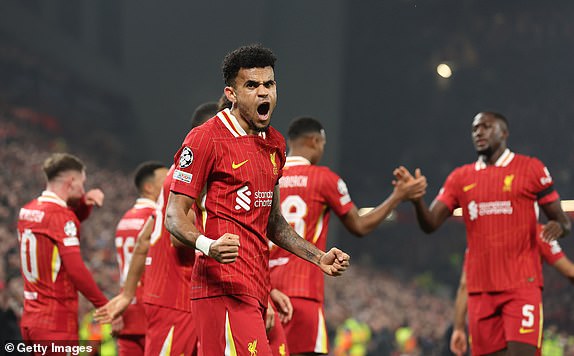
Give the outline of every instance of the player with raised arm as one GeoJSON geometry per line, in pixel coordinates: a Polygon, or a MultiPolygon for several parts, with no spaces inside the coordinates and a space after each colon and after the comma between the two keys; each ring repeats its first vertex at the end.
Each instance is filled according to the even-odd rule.
{"type": "Polygon", "coordinates": [[[166,227],[180,241],[203,252],[197,259],[194,267],[191,293],[193,300],[192,306],[199,334],[200,350],[205,356],[227,354],[267,356],[271,354],[265,330],[264,317],[270,287],[268,239],[314,264],[330,275],[340,275],[349,266],[349,256],[335,248],[325,253],[297,235],[281,215],[278,184],[285,160],[285,143],[283,137],[270,126],[270,119],[276,103],[276,84],[274,74],[275,57],[271,51],[258,45],[240,47],[226,56],[223,65],[226,96],[233,106],[223,111],[200,127],[190,132],[175,156],[176,167],[167,208],[166,227]],[[199,218],[203,229],[198,229],[188,215],[205,187],[204,215],[199,218]]]}
{"type": "Polygon", "coordinates": [[[19,212],[18,227],[22,273],[24,281],[24,309],[20,323],[23,340],[34,343],[42,340],[78,342],[78,290],[95,306],[100,307],[108,301],[96,284],[90,271],[86,267],[80,254],[80,218],[86,218],[91,209],[88,205],[101,205],[103,201],[103,193],[99,190],[90,191],[88,198],[84,192],[84,185],[86,178],[85,165],[77,157],[64,153],[51,154],[44,162],[43,169],[47,181],[46,188],[39,197],[26,204],[19,212]],[[80,213],[76,214],[71,206],[75,206],[80,213]]]}
{"type": "MultiPolygon", "coordinates": [[[[147,322],[145,355],[157,355],[163,353],[197,355],[197,337],[191,311],[190,291],[191,271],[195,255],[191,249],[183,247],[184,251],[173,245],[170,235],[163,223],[168,195],[174,169],[172,164],[162,185],[162,190],[157,202],[157,217],[151,216],[139,233],[126,277],[122,293],[115,297],[104,307],[97,310],[95,316],[98,321],[104,323],[113,320],[124,313],[136,294],[137,284],[145,272],[144,283],[146,287],[143,299],[147,322]]],[[[191,121],[192,128],[199,126],[218,112],[218,103],[208,102],[198,106],[194,112],[191,121]]]]}
{"type": "MultiPolygon", "coordinates": [[[[570,219],[563,211],[549,171],[538,159],[514,153],[507,148],[508,122],[502,114],[491,112],[480,112],[474,117],[471,137],[479,157],[476,162],[457,168],[450,174],[429,209],[422,198],[412,199],[419,224],[426,233],[434,232],[451,214],[455,208],[461,207],[466,227],[468,248],[466,276],[468,292],[469,329],[472,340],[472,351],[474,355],[534,355],[540,344],[542,333],[542,280],[536,230],[538,207],[542,210],[548,219],[542,233],[543,240],[550,241],[565,236],[571,229],[570,219]]],[[[405,178],[404,172],[396,170],[396,178],[405,178]]],[[[419,170],[414,176],[420,176],[419,170]]]]}
{"type": "MultiPolygon", "coordinates": [[[[289,152],[282,177],[279,182],[281,197],[281,211],[287,222],[292,225],[298,234],[322,250],[326,248],[331,210],[338,216],[347,230],[357,236],[363,236],[374,230],[411,191],[422,195],[426,188],[426,181],[424,177],[412,180],[407,183],[399,182],[389,197],[374,209],[363,215],[359,215],[358,210],[351,198],[345,181],[327,167],[317,165],[323,156],[326,139],[325,130],[319,121],[310,117],[301,117],[292,121],[288,130],[288,142],[289,152]]],[[[327,333],[323,310],[324,292],[324,281],[322,273],[307,262],[293,256],[287,251],[272,245],[270,257],[271,283],[272,287],[286,294],[290,299],[293,306],[293,319],[284,324],[290,352],[294,354],[314,355],[328,353],[327,333]]]]}
{"type": "MultiPolygon", "coordinates": [[[[161,191],[167,172],[167,167],[159,162],[144,162],[138,166],[135,173],[134,182],[139,195],[133,207],[124,214],[116,229],[115,244],[120,272],[120,285],[123,287],[126,280],[136,242],[139,234],[143,228],[145,223],[157,210],[156,202],[161,191]]],[[[143,293],[144,289],[143,278],[138,280],[135,296],[131,304],[123,314],[123,328],[119,331],[118,340],[119,355],[130,356],[143,355],[145,346],[146,320],[143,303],[143,293]]]]}

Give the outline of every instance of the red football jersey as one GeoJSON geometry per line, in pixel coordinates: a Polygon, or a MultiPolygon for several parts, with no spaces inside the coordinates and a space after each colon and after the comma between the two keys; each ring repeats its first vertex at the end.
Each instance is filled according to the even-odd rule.
{"type": "Polygon", "coordinates": [[[191,249],[177,248],[172,245],[169,232],[164,225],[166,206],[175,166],[171,166],[165,179],[162,192],[158,199],[156,216],[154,229],[151,236],[150,246],[146,260],[144,298],[145,303],[191,312],[190,295],[190,287],[191,273],[194,261],[195,255],[191,249]]]}
{"type": "MultiPolygon", "coordinates": [[[[347,214],[353,206],[346,184],[339,176],[326,167],[312,165],[308,160],[302,157],[287,157],[283,175],[279,182],[282,214],[298,234],[322,250],[326,250],[328,227],[331,209],[339,216],[347,214]]],[[[323,301],[324,297],[324,279],[322,271],[314,265],[302,259],[279,247],[272,245],[270,255],[271,285],[291,297],[300,297],[323,301]]]]}
{"type": "MultiPolygon", "coordinates": [[[[542,261],[543,261],[550,265],[553,265],[559,260],[565,256],[564,252],[559,244],[556,240],[549,242],[545,241],[541,239],[543,226],[544,225],[538,224],[536,229],[538,250],[540,255],[540,265],[542,268],[542,261]]],[[[465,262],[463,267],[466,272],[466,263],[468,252],[468,248],[465,254],[465,262]]],[[[543,286],[543,278],[541,284],[543,286]]]]}
{"type": "MultiPolygon", "coordinates": [[[[120,283],[123,288],[128,273],[131,259],[134,250],[136,241],[139,234],[148,218],[156,212],[156,203],[149,199],[143,198],[139,198],[131,209],[126,212],[118,224],[116,230],[115,243],[117,254],[118,265],[120,270],[120,283]]],[[[124,326],[120,333],[122,335],[138,335],[145,334],[147,324],[142,303],[144,275],[142,277],[137,288],[135,297],[131,304],[122,315],[124,323],[124,326]]]]}
{"type": "Polygon", "coordinates": [[[191,293],[193,299],[222,295],[249,295],[257,298],[262,305],[266,306],[270,287],[269,278],[269,252],[266,232],[273,196],[274,188],[281,176],[285,158],[285,142],[280,133],[271,127],[265,132],[255,135],[247,135],[229,110],[224,110],[202,125],[193,129],[186,137],[182,146],[175,156],[176,169],[173,177],[171,190],[186,195],[195,199],[200,197],[205,186],[204,213],[205,224],[204,234],[212,239],[217,239],[225,233],[237,234],[240,238],[239,258],[232,264],[221,264],[209,257],[200,254],[194,267],[191,293]]]}
{"type": "Polygon", "coordinates": [[[490,166],[481,161],[457,168],[450,174],[436,199],[444,203],[451,211],[458,207],[462,208],[467,233],[468,255],[467,283],[469,292],[487,292],[500,291],[529,286],[542,286],[542,280],[536,230],[537,218],[537,204],[542,205],[558,200],[558,193],[554,190],[552,179],[547,169],[538,159],[516,154],[506,150],[496,163],[490,166]]]}
{"type": "MultiPolygon", "coordinates": [[[[78,333],[78,287],[74,283],[61,259],[73,254],[81,260],[79,236],[80,226],[78,218],[62,199],[52,192],[44,191],[40,197],[25,205],[19,212],[18,228],[22,274],[24,281],[24,310],[21,322],[22,326],[73,333],[78,333]]],[[[84,279],[84,295],[97,307],[104,305],[107,301],[93,280],[89,273],[84,279]]]]}

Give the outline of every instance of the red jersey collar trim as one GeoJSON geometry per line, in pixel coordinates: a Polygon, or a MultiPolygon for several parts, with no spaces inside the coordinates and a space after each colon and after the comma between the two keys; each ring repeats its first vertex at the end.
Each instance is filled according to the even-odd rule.
{"type": "MultiPolygon", "coordinates": [[[[494,166],[497,167],[504,167],[508,166],[515,156],[515,153],[512,152],[507,148],[495,163],[494,166]]],[[[475,170],[479,170],[484,169],[488,166],[486,164],[483,160],[481,156],[477,161],[475,164],[475,170]]]]}
{"type": "Polygon", "coordinates": [[[303,165],[311,165],[311,162],[305,158],[301,156],[289,156],[287,157],[286,158],[285,167],[289,167],[303,165]]]}
{"type": "Polygon", "coordinates": [[[156,202],[150,199],[146,198],[138,198],[134,206],[135,209],[139,209],[150,208],[157,209],[157,206],[156,202]]]}
{"type": "MultiPolygon", "coordinates": [[[[248,135],[244,129],[242,128],[237,119],[231,112],[230,109],[226,108],[218,113],[217,116],[234,137],[246,136],[248,135]]],[[[266,132],[259,132],[258,135],[264,139],[266,139],[266,132]]]]}
{"type": "Polygon", "coordinates": [[[55,193],[50,191],[44,190],[38,200],[40,202],[49,202],[54,203],[63,207],[68,207],[67,202],[62,199],[55,193]]]}

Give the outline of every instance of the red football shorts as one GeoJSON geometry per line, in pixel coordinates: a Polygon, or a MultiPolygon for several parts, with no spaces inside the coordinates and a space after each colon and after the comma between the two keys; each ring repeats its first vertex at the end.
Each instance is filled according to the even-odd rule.
{"type": "Polygon", "coordinates": [[[468,308],[469,328],[471,339],[472,355],[478,355],[488,354],[505,348],[509,341],[524,343],[540,348],[543,328],[543,317],[541,289],[536,287],[534,288],[523,288],[500,292],[486,293],[470,293],[468,299],[468,308]]]}
{"type": "Polygon", "coordinates": [[[145,339],[145,335],[120,335],[117,340],[118,348],[118,356],[144,356],[145,339]]]}
{"type": "Polygon", "coordinates": [[[324,317],[323,306],[321,302],[303,298],[292,297],[291,302],[293,306],[293,317],[289,322],[283,325],[288,343],[289,351],[293,354],[311,353],[328,354],[328,346],[327,331],[324,317]]]}
{"type": "Polygon", "coordinates": [[[145,312],[147,320],[147,328],[145,338],[145,355],[155,356],[160,355],[197,355],[197,337],[195,324],[191,313],[180,310],[144,303],[145,312]]]}
{"type": "Polygon", "coordinates": [[[267,338],[264,319],[265,309],[255,298],[244,295],[226,295],[193,300],[192,305],[192,313],[197,321],[196,327],[199,335],[200,355],[207,356],[235,355],[240,356],[272,356],[267,338]]]}
{"type": "Polygon", "coordinates": [[[273,356],[285,356],[290,354],[287,344],[287,341],[283,325],[281,323],[277,312],[275,312],[275,321],[274,326],[267,334],[271,350],[273,356]]]}
{"type": "MultiPolygon", "coordinates": [[[[78,333],[71,333],[59,331],[53,331],[45,329],[26,327],[21,327],[22,340],[29,346],[38,345],[45,347],[47,346],[45,355],[67,355],[67,352],[52,352],[52,344],[59,346],[78,346],[78,333]]],[[[35,356],[44,355],[39,349],[33,349],[40,352],[32,352],[31,354],[35,356]]]]}

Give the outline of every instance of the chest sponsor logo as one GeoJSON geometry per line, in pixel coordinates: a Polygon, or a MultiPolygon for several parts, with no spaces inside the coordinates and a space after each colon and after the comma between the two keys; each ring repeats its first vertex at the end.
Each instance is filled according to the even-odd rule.
{"type": "Polygon", "coordinates": [[[477,219],[481,216],[496,215],[510,215],[513,213],[513,209],[511,201],[502,201],[484,202],[476,203],[474,200],[468,203],[467,209],[469,216],[470,220],[473,221],[477,219]]]}
{"type": "Polygon", "coordinates": [[[234,170],[239,168],[248,162],[250,160],[246,160],[236,164],[233,160],[232,165],[232,169],[234,169],[234,170]]]}
{"type": "Polygon", "coordinates": [[[236,202],[235,209],[238,210],[243,209],[247,211],[251,211],[250,203],[251,205],[251,200],[250,195],[251,197],[252,193],[247,186],[244,186],[237,191],[237,196],[235,200],[236,202]]]}
{"type": "Polygon", "coordinates": [[[273,191],[256,191],[254,194],[250,191],[248,186],[244,186],[237,191],[237,195],[235,199],[235,210],[241,210],[250,211],[253,203],[253,207],[257,208],[266,207],[270,207],[272,204],[273,195],[273,191]]]}
{"type": "Polygon", "coordinates": [[[511,175],[507,175],[504,179],[503,184],[503,192],[511,192],[512,187],[512,183],[514,179],[515,176],[512,174],[511,175]]]}

